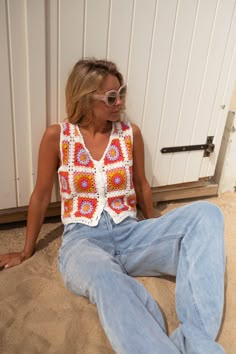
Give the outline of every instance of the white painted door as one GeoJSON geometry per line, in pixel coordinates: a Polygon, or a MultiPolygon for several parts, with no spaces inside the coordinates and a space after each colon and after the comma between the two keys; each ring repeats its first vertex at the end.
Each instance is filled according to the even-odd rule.
{"type": "Polygon", "coordinates": [[[200,177],[213,176],[216,163],[233,85],[235,81],[236,69],[235,47],[236,39],[236,22],[235,1],[217,1],[213,0],[201,1],[190,0],[174,1],[163,0],[156,3],[156,7],[148,10],[142,1],[136,3],[136,11],[140,17],[149,10],[149,21],[148,26],[143,26],[141,19],[135,16],[133,26],[133,39],[131,43],[131,54],[128,79],[128,85],[131,93],[130,98],[130,114],[142,128],[146,147],[146,163],[149,179],[153,187],[193,181],[197,181],[200,177]],[[184,153],[164,154],[160,152],[162,147],[201,144],[206,142],[207,136],[214,136],[215,152],[204,159],[202,151],[197,151],[184,153]]]}
{"type": "MultiPolygon", "coordinates": [[[[128,86],[127,113],[128,118],[139,125],[143,133],[146,152],[146,167],[148,179],[153,187],[195,181],[202,177],[213,176],[216,164],[231,95],[236,76],[236,59],[235,55],[236,33],[236,19],[235,0],[179,0],[151,0],[147,1],[105,0],[70,1],[71,7],[66,0],[61,0],[58,4],[50,2],[50,14],[55,19],[55,14],[59,14],[56,21],[49,21],[49,25],[59,26],[58,33],[54,30],[55,37],[51,39],[53,44],[57,38],[59,48],[53,48],[58,52],[59,60],[58,66],[59,78],[59,117],[65,117],[64,102],[64,85],[70,68],[78,58],[94,56],[100,58],[108,58],[115,61],[124,75],[128,86]],[[204,157],[203,151],[185,152],[170,154],[163,154],[159,151],[166,146],[206,144],[207,136],[214,136],[215,151],[208,157],[204,157]]],[[[57,58],[55,51],[52,57],[57,58]]]]}
{"type": "MultiPolygon", "coordinates": [[[[236,33],[236,19],[235,0],[36,0],[0,0],[0,117],[1,121],[0,138],[1,158],[0,209],[26,205],[35,182],[37,170],[37,153],[41,137],[46,126],[65,119],[65,108],[64,90],[67,77],[73,64],[82,57],[92,56],[114,60],[122,71],[128,86],[127,117],[139,125],[142,130],[146,149],[146,167],[148,179],[153,187],[185,182],[196,181],[200,178],[214,175],[215,168],[232,90],[236,77],[236,59],[235,55],[236,33]],[[204,144],[208,135],[214,136],[215,152],[208,157],[203,157],[202,151],[161,154],[161,148],[171,146],[204,144]]],[[[55,187],[52,200],[58,200],[57,192],[55,187]]]]}

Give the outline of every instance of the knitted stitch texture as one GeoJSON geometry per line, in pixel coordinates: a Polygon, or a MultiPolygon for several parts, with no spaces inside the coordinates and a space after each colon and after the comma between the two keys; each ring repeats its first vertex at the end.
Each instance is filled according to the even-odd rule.
{"type": "Polygon", "coordinates": [[[133,140],[133,133],[130,123],[118,122],[113,123],[111,134],[107,147],[102,158],[98,161],[93,159],[90,153],[86,147],[81,133],[78,126],[67,122],[60,123],[61,129],[60,142],[61,165],[58,171],[61,197],[61,208],[62,222],[66,224],[79,222],[91,226],[97,226],[102,212],[106,210],[117,224],[129,216],[136,217],[136,197],[133,184],[132,168],[133,162],[132,156],[133,140]]]}

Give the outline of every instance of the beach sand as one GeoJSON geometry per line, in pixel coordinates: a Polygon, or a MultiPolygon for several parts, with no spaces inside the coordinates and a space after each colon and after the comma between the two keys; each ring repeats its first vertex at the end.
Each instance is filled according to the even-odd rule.
{"type": "MultiPolygon", "coordinates": [[[[107,339],[99,322],[96,306],[90,303],[86,298],[78,297],[71,293],[65,288],[57,268],[57,257],[63,230],[59,218],[53,218],[44,223],[37,245],[34,256],[20,265],[0,272],[0,354],[34,354],[38,353],[57,354],[109,354],[114,353],[107,339]]],[[[225,193],[218,197],[205,199],[220,206],[225,216],[225,235],[227,255],[226,298],[223,323],[218,338],[219,343],[223,345],[227,354],[236,354],[236,348],[236,239],[236,193],[225,193]]],[[[175,279],[170,277],[162,278],[136,278],[146,287],[160,306],[164,314],[169,334],[178,326],[178,322],[175,311],[175,301],[174,297],[175,279]]],[[[25,223],[17,223],[10,225],[0,225],[0,254],[9,251],[21,250],[24,243],[25,223]]],[[[157,209],[163,214],[190,201],[173,203],[160,203],[157,209]]]]}

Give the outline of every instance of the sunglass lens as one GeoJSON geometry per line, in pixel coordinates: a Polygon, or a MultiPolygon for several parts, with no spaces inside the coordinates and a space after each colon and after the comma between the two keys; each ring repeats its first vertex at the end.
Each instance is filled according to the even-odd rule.
{"type": "Polygon", "coordinates": [[[125,97],[127,91],[126,87],[123,87],[120,91],[120,95],[121,99],[125,97]]]}
{"type": "Polygon", "coordinates": [[[108,105],[114,105],[116,101],[117,97],[116,93],[111,92],[108,96],[107,94],[107,101],[108,105]]]}

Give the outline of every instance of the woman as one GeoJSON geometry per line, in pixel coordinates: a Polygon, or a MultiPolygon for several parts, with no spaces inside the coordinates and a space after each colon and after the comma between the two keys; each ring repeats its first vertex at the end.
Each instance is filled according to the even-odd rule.
{"type": "Polygon", "coordinates": [[[126,88],[121,74],[113,62],[99,60],[80,60],[74,67],[69,77],[66,90],[67,121],[58,125],[53,125],[46,130],[40,145],[37,182],[30,200],[25,246],[23,252],[1,255],[0,267],[9,268],[21,263],[32,256],[37,239],[51,195],[55,173],[58,169],[62,206],[62,220],[65,226],[59,257],[59,268],[66,286],[75,294],[85,296],[97,305],[100,321],[116,353],[128,354],[175,354],[179,353],[198,354],[216,354],[225,352],[215,341],[221,322],[223,305],[225,256],[224,252],[223,219],[220,210],[214,205],[204,202],[197,202],[175,210],[160,218],[154,218],[150,188],[144,173],[144,151],[141,133],[136,125],[122,122],[121,117],[125,104],[126,88]],[[176,307],[180,325],[168,338],[161,311],[146,289],[131,276],[156,276],[162,274],[176,275],[176,307]],[[138,221],[136,217],[136,199],[146,220],[138,221]]]}

